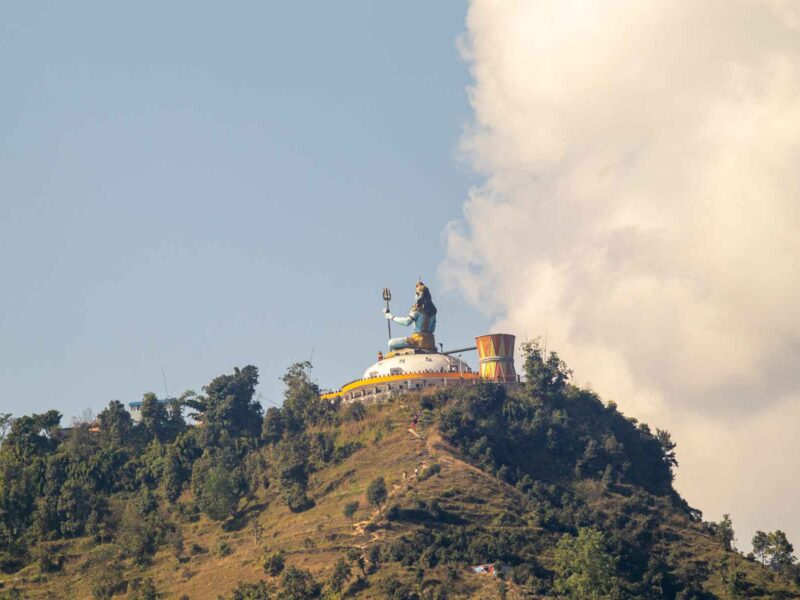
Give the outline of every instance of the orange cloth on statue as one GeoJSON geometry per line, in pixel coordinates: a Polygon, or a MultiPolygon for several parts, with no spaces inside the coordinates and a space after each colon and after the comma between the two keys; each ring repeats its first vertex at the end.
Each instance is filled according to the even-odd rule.
{"type": "Polygon", "coordinates": [[[434,335],[430,333],[414,333],[406,338],[406,340],[408,347],[435,351],[436,348],[434,335]]]}

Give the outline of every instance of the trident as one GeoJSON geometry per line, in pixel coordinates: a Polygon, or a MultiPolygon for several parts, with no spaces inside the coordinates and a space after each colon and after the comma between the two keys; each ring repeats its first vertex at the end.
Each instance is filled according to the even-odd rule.
{"type": "MultiPolygon", "coordinates": [[[[386,303],[386,307],[387,313],[389,310],[389,302],[391,299],[391,293],[389,288],[385,287],[383,290],[383,298],[386,303]]],[[[391,320],[387,319],[387,323],[389,339],[391,339],[391,320]]]]}

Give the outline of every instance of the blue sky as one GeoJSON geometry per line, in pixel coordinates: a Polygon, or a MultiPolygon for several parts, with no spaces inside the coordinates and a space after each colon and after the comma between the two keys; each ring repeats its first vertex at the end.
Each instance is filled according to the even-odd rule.
{"type": "Polygon", "coordinates": [[[264,406],[281,402],[281,375],[289,363],[313,356],[316,380],[324,387],[337,385],[361,373],[386,342],[380,288],[391,285],[398,309],[409,307],[417,275],[430,285],[440,312],[438,338],[449,347],[467,345],[488,327],[488,319],[456,293],[442,293],[436,270],[445,254],[443,231],[449,221],[460,218],[466,194],[477,178],[458,156],[458,141],[470,115],[466,89],[471,77],[455,46],[464,25],[466,2],[238,3],[235,7],[196,2],[111,4],[19,3],[5,6],[0,24],[0,262],[4,281],[0,298],[0,411],[21,414],[57,408],[68,418],[88,408],[98,411],[111,399],[136,400],[147,390],[163,393],[162,367],[172,395],[200,386],[237,365],[255,364],[261,371],[260,395],[264,406]]]}

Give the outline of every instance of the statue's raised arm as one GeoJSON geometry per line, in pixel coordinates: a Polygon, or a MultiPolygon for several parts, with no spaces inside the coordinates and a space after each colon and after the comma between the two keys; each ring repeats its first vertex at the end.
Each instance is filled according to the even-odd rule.
{"type": "Polygon", "coordinates": [[[436,348],[434,335],[436,324],[436,316],[437,310],[432,301],[430,290],[421,282],[417,282],[415,293],[415,302],[407,317],[394,316],[388,309],[384,309],[385,318],[404,326],[414,326],[414,332],[410,336],[393,338],[389,340],[389,350],[393,351],[405,348],[411,348],[435,352],[436,348]]]}

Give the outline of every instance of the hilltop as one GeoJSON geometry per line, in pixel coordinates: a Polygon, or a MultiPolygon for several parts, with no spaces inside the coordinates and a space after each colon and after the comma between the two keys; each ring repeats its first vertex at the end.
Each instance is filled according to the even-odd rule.
{"type": "Polygon", "coordinates": [[[771,553],[768,566],[731,548],[731,522],[708,523],[672,489],[677,450],[669,434],[631,419],[590,392],[569,384],[570,372],[554,352],[545,357],[535,344],[526,348],[526,384],[507,387],[495,384],[395,395],[388,403],[339,405],[321,401],[306,364],[294,365],[287,374],[285,404],[262,415],[253,395],[258,374],[253,366],[216,378],[199,394],[187,393],[169,409],[147,396],[141,424],[133,424],[118,402],[100,414],[96,434],[88,424],[65,433],[56,429],[57,413],[18,418],[5,438],[0,455],[0,566],[0,598],[228,598],[244,599],[336,597],[357,598],[542,598],[800,598],[792,557],[771,553]],[[179,403],[194,410],[201,424],[190,428],[181,420],[179,403]],[[469,567],[490,564],[499,576],[471,572],[469,567]]]}

